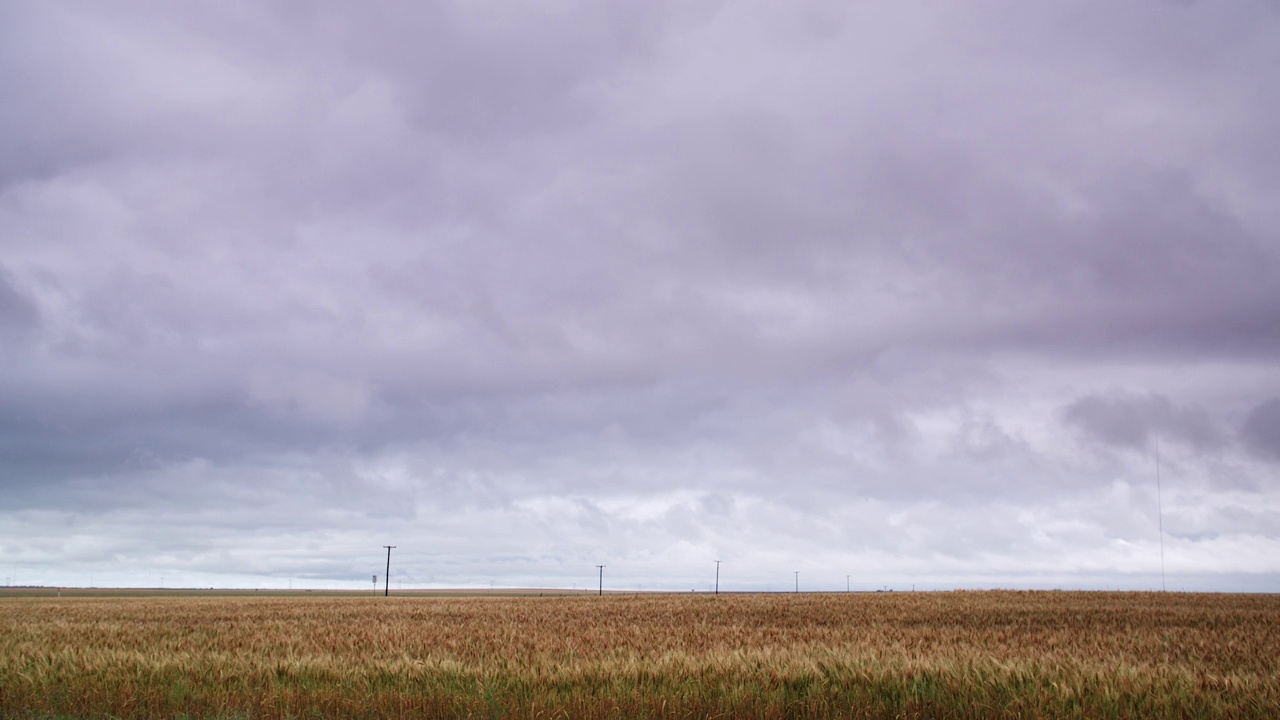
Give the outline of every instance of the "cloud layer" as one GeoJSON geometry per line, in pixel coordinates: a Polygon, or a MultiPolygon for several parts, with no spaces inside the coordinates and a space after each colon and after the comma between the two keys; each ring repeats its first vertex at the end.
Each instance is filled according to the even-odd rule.
{"type": "Polygon", "coordinates": [[[397,544],[396,578],[407,585],[587,585],[601,562],[619,587],[705,588],[720,558],[727,588],[785,589],[797,569],[808,588],[973,586],[1158,587],[1160,506],[1171,587],[1280,591],[1280,165],[1268,148],[1280,147],[1280,8],[1274,2],[996,3],[974,8],[923,3],[525,3],[506,6],[382,1],[365,4],[268,2],[212,8],[15,2],[0,10],[0,143],[0,559],[16,582],[235,585],[362,586],[381,566],[381,544],[397,544]]]}

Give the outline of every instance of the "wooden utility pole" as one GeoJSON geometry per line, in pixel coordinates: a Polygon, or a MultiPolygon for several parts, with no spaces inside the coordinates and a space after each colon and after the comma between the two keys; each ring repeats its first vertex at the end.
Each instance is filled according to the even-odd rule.
{"type": "Polygon", "coordinates": [[[387,549],[386,575],[384,579],[384,597],[389,596],[389,569],[391,550],[398,546],[382,546],[387,549]]]}

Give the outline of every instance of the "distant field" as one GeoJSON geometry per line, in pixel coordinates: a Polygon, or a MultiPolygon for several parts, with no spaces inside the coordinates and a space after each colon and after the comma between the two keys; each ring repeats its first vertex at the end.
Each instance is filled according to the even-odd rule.
{"type": "MultiPolygon", "coordinates": [[[[384,597],[382,588],[375,593],[370,590],[318,590],[271,588],[265,589],[111,588],[0,587],[0,600],[8,598],[193,598],[219,597],[291,597],[304,598],[327,597],[359,598],[384,597]]],[[[525,588],[502,588],[490,589],[467,588],[463,589],[400,589],[391,591],[390,597],[511,597],[544,596],[548,597],[596,595],[598,590],[525,588]]],[[[605,590],[604,595],[637,593],[605,590]]]]}
{"type": "Polygon", "coordinates": [[[312,596],[296,591],[286,596],[249,595],[70,597],[0,597],[0,718],[343,718],[452,717],[533,718],[748,717],[755,718],[1220,717],[1273,718],[1280,714],[1280,596],[1131,593],[1012,592],[524,597],[432,597],[312,596]]]}

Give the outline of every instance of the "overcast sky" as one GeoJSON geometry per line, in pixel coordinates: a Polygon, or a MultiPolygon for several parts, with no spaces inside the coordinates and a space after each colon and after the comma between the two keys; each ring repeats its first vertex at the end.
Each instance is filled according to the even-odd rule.
{"type": "Polygon", "coordinates": [[[792,589],[836,589],[990,587],[1160,588],[1162,548],[1169,589],[1280,591],[1280,4],[1274,0],[726,2],[130,2],[4,0],[0,19],[0,577],[19,584],[367,588],[393,544],[392,586],[594,587],[603,563],[606,588],[710,589],[719,558],[722,589],[792,589]]]}

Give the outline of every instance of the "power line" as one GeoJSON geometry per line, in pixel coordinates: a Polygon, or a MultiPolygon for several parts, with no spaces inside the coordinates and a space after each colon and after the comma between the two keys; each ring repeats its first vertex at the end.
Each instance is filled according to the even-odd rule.
{"type": "Polygon", "coordinates": [[[1161,570],[1162,592],[1166,592],[1165,565],[1165,558],[1163,536],[1163,524],[1162,497],[1160,473],[1160,464],[1158,439],[1153,438],[1154,447],[1157,488],[1158,510],[1158,521],[1160,544],[1161,570]]]}

